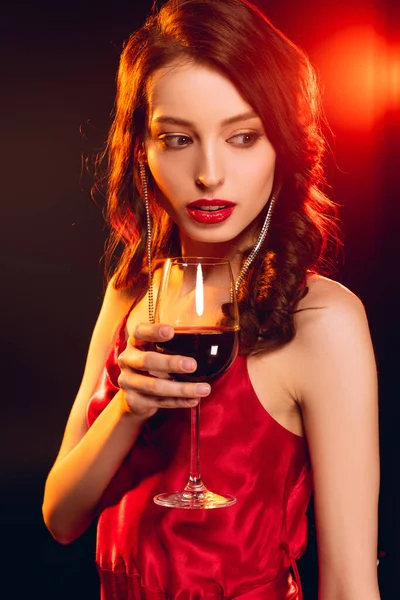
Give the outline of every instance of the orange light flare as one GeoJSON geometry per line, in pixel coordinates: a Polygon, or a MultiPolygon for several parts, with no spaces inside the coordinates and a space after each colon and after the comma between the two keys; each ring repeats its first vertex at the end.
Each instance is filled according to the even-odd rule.
{"type": "Polygon", "coordinates": [[[373,24],[360,24],[345,28],[337,32],[318,47],[318,65],[324,87],[324,102],[327,115],[331,124],[349,130],[370,130],[390,111],[397,111],[400,107],[400,43],[391,43],[376,31],[373,24]]]}

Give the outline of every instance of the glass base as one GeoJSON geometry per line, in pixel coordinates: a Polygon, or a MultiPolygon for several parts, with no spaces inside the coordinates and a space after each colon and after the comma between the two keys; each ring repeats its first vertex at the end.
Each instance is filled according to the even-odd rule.
{"type": "Polygon", "coordinates": [[[208,509],[221,508],[231,506],[236,503],[236,498],[230,495],[226,495],[224,496],[216,494],[205,488],[199,491],[190,490],[186,489],[181,492],[172,493],[165,493],[157,495],[153,499],[156,504],[166,507],[174,508],[195,509],[208,509]]]}

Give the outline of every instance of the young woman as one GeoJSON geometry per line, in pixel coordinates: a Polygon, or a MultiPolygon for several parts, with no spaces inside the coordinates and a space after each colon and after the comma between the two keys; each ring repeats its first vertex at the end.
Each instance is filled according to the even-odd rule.
{"type": "Polygon", "coordinates": [[[322,190],[324,143],[321,133],[318,87],[307,57],[246,0],[171,0],[130,37],[121,55],[115,116],[109,137],[108,218],[112,228],[108,257],[122,244],[92,337],[83,379],[69,418],[59,454],[47,478],[43,508],[45,523],[60,543],[71,543],[98,517],[97,557],[103,599],[170,598],[176,600],[231,598],[281,600],[303,597],[295,560],[305,551],[307,534],[306,511],[313,488],[316,519],[320,600],[378,600],[376,564],[379,473],[376,367],[363,303],[349,290],[320,274],[326,251],[336,240],[335,209],[322,190]],[[167,374],[192,372],[197,368],[193,358],[154,353],[151,343],[171,339],[175,332],[169,324],[153,325],[148,318],[149,293],[157,294],[160,259],[177,255],[229,258],[236,280],[254,247],[259,248],[238,289],[241,325],[239,355],[228,371],[212,385],[174,381],[167,374]],[[210,488],[236,495],[236,505],[218,510],[180,510],[155,505],[153,495],[170,490],[172,476],[187,481],[188,415],[202,397],[203,468],[210,488]],[[207,218],[213,209],[221,218],[207,218]]]}

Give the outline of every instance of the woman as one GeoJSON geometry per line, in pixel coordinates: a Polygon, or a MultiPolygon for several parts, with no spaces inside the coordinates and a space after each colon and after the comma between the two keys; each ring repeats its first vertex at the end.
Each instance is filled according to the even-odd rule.
{"type": "Polygon", "coordinates": [[[378,600],[376,567],[377,505],[379,483],[376,369],[367,321],[361,302],[346,288],[320,274],[326,251],[336,240],[334,205],[322,192],[324,143],[321,135],[318,91],[313,71],[305,55],[269,23],[257,8],[245,0],[171,0],[128,40],[120,60],[115,118],[109,135],[108,218],[113,230],[107,254],[111,261],[119,244],[125,248],[116,261],[90,345],[83,380],[69,418],[61,448],[46,483],[43,509],[45,522],[56,539],[67,544],[83,533],[95,517],[99,517],[97,552],[103,599],[172,598],[181,600],[204,598],[282,599],[303,597],[296,564],[306,547],[306,510],[313,486],[317,533],[320,600],[378,600]],[[153,325],[147,314],[159,280],[159,259],[174,255],[228,257],[236,279],[243,276],[243,265],[254,247],[259,249],[239,287],[241,328],[240,355],[224,376],[212,384],[179,383],[168,378],[168,373],[193,372],[197,366],[191,357],[161,355],[151,351],[151,343],[171,339],[175,333],[169,324],[153,325]],[[203,447],[214,451],[201,459],[211,489],[224,486],[238,498],[235,506],[213,511],[185,511],[160,507],[152,502],[153,494],[169,490],[171,472],[187,476],[187,411],[202,399],[203,447]],[[211,209],[221,212],[221,221],[206,221],[211,209]],[[224,452],[223,468],[212,459],[224,452]],[[223,419],[214,419],[216,402],[223,419]]]}

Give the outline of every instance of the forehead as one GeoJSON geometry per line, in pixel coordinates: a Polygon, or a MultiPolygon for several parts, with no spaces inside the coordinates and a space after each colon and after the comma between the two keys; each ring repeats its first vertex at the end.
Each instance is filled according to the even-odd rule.
{"type": "Polygon", "coordinates": [[[147,85],[147,92],[149,115],[149,121],[160,116],[171,116],[180,117],[197,123],[203,120],[225,120],[231,116],[251,110],[250,105],[245,101],[231,81],[217,70],[205,65],[200,65],[190,61],[181,61],[172,63],[154,72],[147,85]]]}

